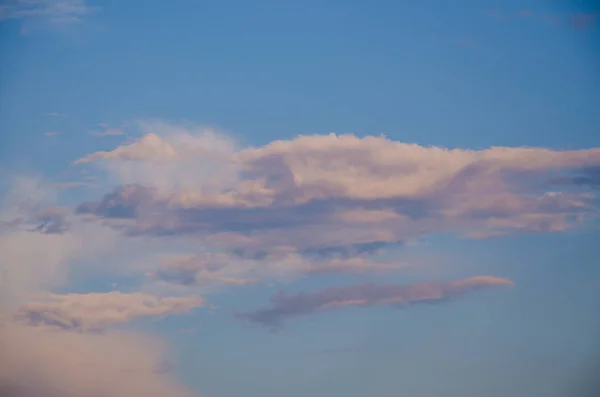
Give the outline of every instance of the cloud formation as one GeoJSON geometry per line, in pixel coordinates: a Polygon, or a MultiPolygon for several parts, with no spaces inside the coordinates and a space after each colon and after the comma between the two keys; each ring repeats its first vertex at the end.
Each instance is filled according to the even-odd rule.
{"type": "Polygon", "coordinates": [[[295,295],[288,295],[281,291],[271,298],[271,307],[253,312],[239,315],[241,318],[276,329],[282,325],[282,321],[291,317],[307,315],[319,311],[350,306],[362,307],[380,305],[389,305],[399,307],[422,303],[436,303],[454,298],[473,290],[497,286],[513,285],[512,280],[490,276],[477,276],[466,279],[448,283],[418,283],[410,285],[385,285],[367,284],[342,287],[330,287],[320,291],[299,293],[295,295]]]}
{"type": "Polygon", "coordinates": [[[553,179],[573,176],[581,170],[600,166],[600,148],[564,151],[541,148],[494,147],[484,150],[449,149],[397,142],[381,136],[325,135],[301,136],[293,139],[272,142],[262,147],[239,149],[235,142],[213,131],[174,126],[162,123],[153,128],[152,124],[145,124],[147,133],[138,140],[110,151],[92,153],[78,160],[79,165],[91,164],[109,172],[118,187],[96,201],[82,203],[76,211],[116,225],[130,235],[178,236],[187,235],[202,238],[205,244],[246,257],[262,257],[275,250],[286,250],[302,254],[324,252],[347,256],[440,233],[450,233],[464,237],[483,237],[507,234],[557,232],[570,229],[595,216],[598,207],[594,194],[574,182],[557,191],[553,179]]]}
{"type": "Polygon", "coordinates": [[[51,294],[45,301],[29,302],[21,305],[15,313],[15,320],[31,325],[46,325],[68,330],[100,330],[110,325],[128,322],[144,316],[161,316],[188,313],[193,309],[201,306],[205,303],[201,297],[159,297],[143,293],[122,293],[118,291],[103,293],[69,294],[61,295],[51,294]]]}

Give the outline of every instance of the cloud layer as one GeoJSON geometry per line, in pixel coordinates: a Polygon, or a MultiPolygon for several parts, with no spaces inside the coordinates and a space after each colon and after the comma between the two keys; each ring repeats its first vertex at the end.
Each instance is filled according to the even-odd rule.
{"type": "MultiPolygon", "coordinates": [[[[90,153],[73,162],[72,170],[95,180],[99,193],[85,191],[88,201],[64,204],[65,186],[38,178],[15,178],[0,207],[0,315],[5,319],[0,328],[0,394],[29,397],[40,393],[69,397],[188,396],[190,392],[169,378],[162,344],[146,334],[117,332],[111,327],[148,316],[192,313],[215,288],[240,288],[249,283],[286,281],[335,273],[394,272],[415,264],[391,259],[386,250],[417,243],[439,233],[462,238],[482,238],[509,234],[559,232],[582,226],[597,216],[597,177],[600,164],[600,149],[561,151],[542,148],[491,148],[484,150],[445,149],[398,142],[381,136],[315,135],[273,142],[264,146],[243,148],[233,139],[212,129],[146,121],[137,123],[138,138],[128,129],[125,143],[110,150],[90,153]],[[85,279],[100,270],[113,276],[124,275],[137,280],[129,285],[135,292],[57,293],[68,290],[74,273],[85,279]]],[[[365,284],[290,295],[281,292],[271,299],[271,307],[240,315],[244,319],[276,328],[288,318],[346,306],[403,305],[447,300],[479,288],[513,284],[510,280],[486,275],[448,283],[421,283],[410,285],[365,284]]]]}
{"type": "Polygon", "coordinates": [[[240,315],[245,319],[274,328],[281,326],[284,319],[291,317],[307,315],[319,311],[351,306],[357,306],[361,307],[379,305],[392,305],[398,307],[421,303],[435,303],[457,297],[472,290],[497,286],[513,285],[512,281],[507,279],[489,276],[478,276],[449,283],[420,283],[409,285],[385,285],[367,284],[344,287],[331,287],[320,291],[291,295],[281,292],[271,298],[271,307],[253,312],[240,315]]]}

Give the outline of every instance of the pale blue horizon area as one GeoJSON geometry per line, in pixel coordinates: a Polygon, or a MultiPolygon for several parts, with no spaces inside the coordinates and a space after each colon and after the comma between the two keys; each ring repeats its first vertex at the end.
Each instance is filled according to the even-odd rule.
{"type": "MultiPolygon", "coordinates": [[[[384,134],[392,140],[451,148],[484,149],[493,146],[528,146],[568,149],[600,148],[600,22],[580,29],[567,22],[570,14],[599,12],[597,7],[565,1],[421,1],[417,2],[299,1],[87,1],[95,10],[74,23],[58,24],[42,19],[0,20],[0,174],[3,180],[22,173],[64,182],[73,178],[72,162],[90,152],[113,149],[125,139],[121,136],[99,138],[89,135],[103,123],[118,129],[131,120],[149,119],[212,126],[235,137],[245,146],[261,146],[273,141],[307,134],[352,133],[359,136],[384,134]],[[549,14],[565,19],[558,25],[548,20],[549,14]]],[[[565,232],[507,236],[476,240],[449,235],[434,235],[424,245],[394,247],[386,255],[396,258],[426,258],[429,266],[388,274],[306,277],[271,287],[263,283],[219,291],[207,299],[218,308],[160,320],[143,320],[126,327],[153,331],[168,342],[176,367],[172,374],[201,396],[228,397],[360,397],[511,397],[586,395],[600,360],[600,233],[595,222],[565,232]],[[351,307],[288,319],[278,332],[237,320],[234,313],[265,308],[278,289],[297,292],[368,281],[405,284],[430,280],[457,280],[485,273],[514,280],[513,287],[482,290],[437,305],[415,305],[403,310],[386,307],[351,307]]],[[[125,290],[133,290],[141,283],[134,278],[103,276],[89,280],[83,270],[57,292],[109,291],[113,282],[125,290]]],[[[65,193],[62,200],[70,206],[101,197],[106,189],[65,193]]]]}

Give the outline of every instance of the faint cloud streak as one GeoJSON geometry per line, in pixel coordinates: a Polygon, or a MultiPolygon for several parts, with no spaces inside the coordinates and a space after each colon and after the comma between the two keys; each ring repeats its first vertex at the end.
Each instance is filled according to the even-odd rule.
{"type": "MultiPolygon", "coordinates": [[[[85,0],[9,0],[0,5],[0,20],[11,20],[33,21],[31,20],[43,21],[51,25],[64,25],[81,22],[83,17],[91,13],[95,8],[88,6],[85,0]]],[[[59,116],[57,113],[48,113],[48,115],[59,116]]]]}

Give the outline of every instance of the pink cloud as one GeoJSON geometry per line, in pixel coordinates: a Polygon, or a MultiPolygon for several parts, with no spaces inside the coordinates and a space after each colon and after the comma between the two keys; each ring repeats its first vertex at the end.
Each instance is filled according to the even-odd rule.
{"type": "Polygon", "coordinates": [[[484,150],[450,149],[403,143],[380,136],[328,135],[300,136],[290,140],[274,141],[264,146],[239,149],[236,143],[212,131],[159,124],[160,133],[149,133],[133,143],[83,157],[80,161],[89,162],[109,172],[121,186],[94,202],[83,203],[77,211],[126,228],[131,235],[194,235],[225,251],[257,255],[283,249],[302,254],[308,252],[358,252],[440,233],[453,233],[460,236],[556,232],[570,229],[595,216],[594,194],[574,190],[575,184],[564,186],[568,191],[554,191],[553,178],[600,165],[600,148],[564,151],[545,148],[493,147],[484,150]]]}
{"type": "Polygon", "coordinates": [[[62,295],[51,294],[45,300],[25,303],[19,307],[15,314],[15,318],[20,321],[32,325],[45,325],[57,327],[62,329],[95,330],[103,329],[110,325],[132,321],[138,318],[148,316],[161,316],[188,313],[194,309],[204,305],[203,299],[195,296],[187,297],[160,297],[142,293],[123,293],[116,291],[104,293],[69,294],[62,295]]]}

